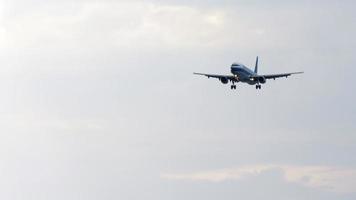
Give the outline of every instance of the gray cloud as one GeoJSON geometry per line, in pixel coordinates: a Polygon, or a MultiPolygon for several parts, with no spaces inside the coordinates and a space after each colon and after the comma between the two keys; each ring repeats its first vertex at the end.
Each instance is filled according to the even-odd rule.
{"type": "Polygon", "coordinates": [[[356,189],[355,187],[353,187],[356,174],[356,170],[352,169],[344,169],[335,167],[321,166],[293,166],[271,165],[257,165],[253,166],[248,166],[231,169],[226,169],[211,171],[199,172],[184,174],[178,174],[164,173],[160,176],[165,179],[176,180],[201,181],[218,182],[233,180],[242,180],[252,176],[259,176],[267,171],[280,170],[283,172],[285,181],[303,185],[307,187],[316,188],[342,193],[354,193],[356,189]]]}

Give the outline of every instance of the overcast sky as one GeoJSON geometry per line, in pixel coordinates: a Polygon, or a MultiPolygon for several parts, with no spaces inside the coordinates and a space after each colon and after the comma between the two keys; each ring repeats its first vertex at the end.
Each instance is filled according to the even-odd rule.
{"type": "Polygon", "coordinates": [[[173,0],[130,1],[120,0],[0,0],[0,198],[12,200],[95,200],[100,199],[117,200],[166,199],[179,200],[219,200],[224,199],[269,200],[351,200],[356,199],[356,99],[354,77],[356,73],[356,23],[355,2],[350,0],[336,1],[291,1],[173,0]],[[235,92],[219,81],[191,75],[195,72],[228,74],[231,63],[237,61],[253,67],[256,55],[260,56],[260,73],[272,73],[305,71],[305,74],[269,81],[259,90],[246,84],[238,84],[235,92]]]}

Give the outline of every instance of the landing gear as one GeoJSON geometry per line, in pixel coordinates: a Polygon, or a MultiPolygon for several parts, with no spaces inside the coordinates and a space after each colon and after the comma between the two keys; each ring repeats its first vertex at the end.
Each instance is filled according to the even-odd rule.
{"type": "Polygon", "coordinates": [[[231,85],[231,89],[234,90],[235,89],[236,91],[236,85],[231,85]]]}
{"type": "Polygon", "coordinates": [[[261,89],[261,85],[256,85],[256,89],[261,89]]]}

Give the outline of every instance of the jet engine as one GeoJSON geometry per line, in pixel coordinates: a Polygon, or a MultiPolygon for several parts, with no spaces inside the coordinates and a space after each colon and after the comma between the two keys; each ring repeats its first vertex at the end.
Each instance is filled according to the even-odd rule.
{"type": "Polygon", "coordinates": [[[227,79],[229,78],[223,77],[219,79],[221,80],[220,81],[224,84],[227,84],[229,80],[227,79]]]}
{"type": "Polygon", "coordinates": [[[262,84],[266,83],[266,78],[261,76],[262,77],[258,77],[258,82],[262,84]]]}

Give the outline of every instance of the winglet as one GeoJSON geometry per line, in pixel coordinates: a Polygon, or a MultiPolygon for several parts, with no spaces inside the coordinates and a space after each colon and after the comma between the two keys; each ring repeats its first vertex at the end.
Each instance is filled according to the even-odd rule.
{"type": "Polygon", "coordinates": [[[254,71],[257,75],[258,71],[258,64],[259,58],[257,55],[256,60],[255,69],[254,71]]]}

